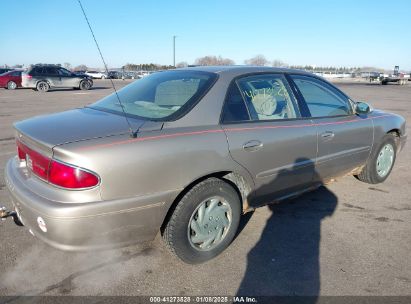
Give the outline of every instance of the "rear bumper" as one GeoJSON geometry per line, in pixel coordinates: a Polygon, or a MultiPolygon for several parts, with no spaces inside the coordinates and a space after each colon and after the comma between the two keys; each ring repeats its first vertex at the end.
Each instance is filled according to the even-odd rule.
{"type": "Polygon", "coordinates": [[[36,88],[36,81],[32,79],[29,79],[25,77],[22,77],[21,86],[25,88],[36,88]]]}
{"type": "Polygon", "coordinates": [[[155,237],[171,203],[180,191],[170,191],[162,193],[134,198],[83,203],[62,202],[52,201],[33,192],[25,185],[24,178],[15,164],[15,159],[10,159],[7,164],[5,171],[5,180],[13,204],[23,224],[37,237],[48,244],[59,249],[73,251],[124,246],[138,242],[151,240],[155,237]],[[39,222],[45,223],[46,231],[40,227],[39,222]]]}

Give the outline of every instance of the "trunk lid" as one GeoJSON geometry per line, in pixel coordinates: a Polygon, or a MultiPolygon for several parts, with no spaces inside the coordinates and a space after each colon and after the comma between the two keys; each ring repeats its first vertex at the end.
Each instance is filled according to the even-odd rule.
{"type": "MultiPolygon", "coordinates": [[[[52,148],[58,145],[97,138],[125,134],[129,132],[129,127],[125,118],[122,116],[101,111],[90,108],[80,108],[54,114],[36,117],[15,123],[14,127],[17,131],[16,138],[27,142],[44,151],[46,150],[51,151],[52,148]]],[[[129,119],[131,126],[134,131],[141,127],[145,120],[129,119]]]]}

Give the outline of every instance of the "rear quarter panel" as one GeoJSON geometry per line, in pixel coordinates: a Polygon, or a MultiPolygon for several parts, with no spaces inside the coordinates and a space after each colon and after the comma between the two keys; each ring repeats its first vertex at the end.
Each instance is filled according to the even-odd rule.
{"type": "Polygon", "coordinates": [[[133,197],[163,192],[172,191],[178,193],[195,180],[210,174],[225,171],[236,172],[245,178],[248,183],[252,185],[252,178],[245,169],[233,161],[229,153],[226,135],[220,127],[199,127],[197,128],[179,128],[139,133],[137,138],[131,138],[125,135],[98,139],[62,145],[54,148],[54,157],[61,160],[97,172],[101,178],[101,196],[103,200],[133,197]]]}

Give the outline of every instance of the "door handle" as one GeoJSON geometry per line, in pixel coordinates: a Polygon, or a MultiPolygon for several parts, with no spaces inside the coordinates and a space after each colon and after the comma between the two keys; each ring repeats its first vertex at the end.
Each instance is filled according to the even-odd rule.
{"type": "Polygon", "coordinates": [[[321,138],[325,140],[329,140],[333,139],[335,135],[334,132],[330,131],[327,131],[321,134],[321,138]]]}
{"type": "Polygon", "coordinates": [[[255,151],[259,150],[263,147],[263,143],[260,141],[256,140],[253,140],[249,141],[244,144],[243,145],[243,149],[246,151],[255,151]]]}

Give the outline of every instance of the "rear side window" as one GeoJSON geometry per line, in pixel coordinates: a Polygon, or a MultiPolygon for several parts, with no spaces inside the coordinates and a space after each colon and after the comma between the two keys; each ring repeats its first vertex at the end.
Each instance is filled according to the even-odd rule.
{"type": "Polygon", "coordinates": [[[263,75],[258,75],[241,78],[237,82],[242,95],[243,96],[251,119],[259,121],[289,119],[295,118],[299,116],[298,108],[292,96],[289,92],[285,78],[279,74],[261,74],[263,75]]]}
{"type": "Polygon", "coordinates": [[[46,70],[46,74],[49,75],[58,75],[58,72],[56,68],[51,67],[47,67],[46,70]]]}
{"type": "Polygon", "coordinates": [[[36,67],[29,73],[32,75],[40,75],[44,73],[44,68],[42,67],[36,67]]]}
{"type": "Polygon", "coordinates": [[[249,121],[250,117],[246,106],[244,100],[238,87],[236,83],[233,83],[228,90],[226,100],[224,106],[222,123],[229,123],[245,121],[249,121]]]}
{"type": "Polygon", "coordinates": [[[349,100],[325,82],[308,76],[301,76],[293,75],[291,77],[301,93],[307,105],[312,117],[324,117],[337,116],[352,115],[352,109],[349,100]]]}

